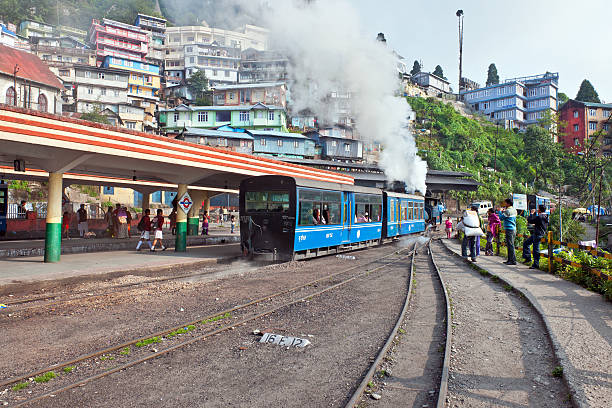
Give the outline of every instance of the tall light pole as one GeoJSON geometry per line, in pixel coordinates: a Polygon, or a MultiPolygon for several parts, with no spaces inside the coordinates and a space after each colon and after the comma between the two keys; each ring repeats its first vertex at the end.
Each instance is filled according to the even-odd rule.
{"type": "Polygon", "coordinates": [[[461,99],[460,93],[462,86],[462,57],[463,35],[463,18],[464,12],[460,9],[455,13],[458,18],[459,40],[459,76],[458,89],[459,99],[461,99]]]}

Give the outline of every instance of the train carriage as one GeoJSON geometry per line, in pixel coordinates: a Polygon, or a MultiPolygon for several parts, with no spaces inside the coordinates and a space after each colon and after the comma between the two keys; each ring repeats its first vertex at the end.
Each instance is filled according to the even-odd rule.
{"type": "Polygon", "coordinates": [[[379,189],[293,178],[284,176],[261,176],[243,180],[240,189],[240,222],[241,244],[244,253],[275,260],[297,259],[339,252],[378,244],[386,238],[392,239],[402,235],[424,231],[423,212],[423,199],[416,196],[394,193],[384,193],[379,189]],[[390,204],[389,200],[393,201],[395,215],[390,218],[386,216],[390,204]],[[394,234],[388,236],[382,231],[386,228],[390,228],[393,223],[394,234]]]}

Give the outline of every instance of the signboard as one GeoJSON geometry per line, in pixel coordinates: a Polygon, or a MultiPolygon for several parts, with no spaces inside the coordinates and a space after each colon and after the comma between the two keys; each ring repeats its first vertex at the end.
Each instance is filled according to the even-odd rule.
{"type": "Polygon", "coordinates": [[[526,194],[519,194],[513,193],[512,196],[513,203],[513,207],[517,210],[526,210],[528,209],[527,202],[527,198],[526,194]]]}
{"type": "Polygon", "coordinates": [[[259,342],[262,343],[268,343],[283,346],[289,347],[293,346],[303,348],[310,344],[309,340],[300,338],[270,333],[264,333],[262,337],[259,342]]]}
{"type": "Polygon", "coordinates": [[[180,208],[187,214],[193,205],[193,201],[187,191],[180,199],[178,202],[178,207],[180,208]]]}

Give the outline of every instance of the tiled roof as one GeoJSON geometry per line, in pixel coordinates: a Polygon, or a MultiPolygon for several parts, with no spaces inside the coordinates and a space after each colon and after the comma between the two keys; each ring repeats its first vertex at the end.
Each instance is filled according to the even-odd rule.
{"type": "Polygon", "coordinates": [[[0,44],[0,72],[12,77],[14,72],[15,64],[19,69],[17,73],[17,81],[23,81],[24,78],[31,81],[51,87],[59,89],[64,88],[59,79],[50,71],[48,67],[40,58],[33,54],[23,51],[11,48],[0,44]]]}

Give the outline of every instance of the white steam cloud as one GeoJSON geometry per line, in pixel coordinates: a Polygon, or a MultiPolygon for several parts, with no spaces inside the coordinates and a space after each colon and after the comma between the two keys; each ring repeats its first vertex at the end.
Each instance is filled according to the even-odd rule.
{"type": "MultiPolygon", "coordinates": [[[[306,108],[324,120],[329,118],[329,107],[326,101],[330,92],[351,92],[351,109],[359,135],[369,141],[381,143],[383,147],[379,162],[389,181],[404,181],[407,191],[426,191],[425,180],[427,170],[426,163],[418,156],[414,139],[407,127],[409,106],[404,99],[396,96],[399,84],[395,58],[390,48],[375,40],[376,33],[364,33],[357,12],[348,0],[216,0],[216,17],[220,17],[224,9],[229,17],[220,19],[239,21],[235,13],[256,18],[252,23],[270,29],[270,49],[279,51],[287,56],[290,62],[289,74],[291,85],[291,108],[296,113],[306,108]]],[[[175,5],[175,10],[195,0],[177,0],[164,2],[175,5]]],[[[216,21],[208,21],[210,26],[215,26],[216,21]]]]}

